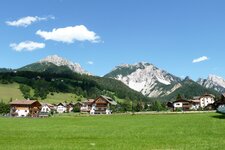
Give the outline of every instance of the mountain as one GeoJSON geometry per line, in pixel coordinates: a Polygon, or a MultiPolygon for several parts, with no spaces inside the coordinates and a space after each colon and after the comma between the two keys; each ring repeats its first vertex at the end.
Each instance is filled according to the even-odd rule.
{"type": "Polygon", "coordinates": [[[0,68],[0,72],[13,72],[13,69],[7,68],[0,68]]]}
{"type": "Polygon", "coordinates": [[[66,73],[73,72],[77,73],[90,75],[90,73],[89,73],[82,68],[79,63],[74,63],[70,61],[56,55],[51,55],[53,56],[48,56],[45,58],[35,63],[25,66],[16,70],[21,71],[45,72],[43,71],[47,72],[62,73],[66,73]]]}
{"type": "Polygon", "coordinates": [[[134,65],[126,64],[118,66],[109,73],[104,76],[105,77],[109,78],[113,78],[121,81],[128,86],[133,89],[149,97],[155,97],[168,95],[173,92],[177,89],[181,87],[181,79],[167,72],[156,67],[152,64],[143,62],[139,62],[141,63],[133,64],[134,65]]]}
{"type": "Polygon", "coordinates": [[[209,75],[207,79],[201,79],[203,78],[198,79],[197,83],[198,83],[203,86],[207,88],[211,88],[221,93],[225,92],[225,80],[221,77],[214,75],[209,75]]]}
{"type": "MultiPolygon", "coordinates": [[[[100,95],[105,95],[113,98],[117,98],[121,101],[126,100],[136,100],[149,101],[151,100],[140,93],[136,91],[131,89],[120,81],[114,79],[108,78],[99,77],[76,73],[70,73],[66,74],[64,73],[44,72],[22,71],[17,71],[15,72],[5,72],[0,73],[0,85],[10,85],[15,84],[25,86],[25,90],[20,91],[23,92],[31,99],[40,99],[44,100],[49,96],[60,93],[66,95],[72,95],[87,98],[94,98],[100,95]],[[31,92],[27,93],[27,90],[31,92]]],[[[0,97],[4,97],[4,91],[2,94],[0,91],[0,97]]],[[[66,101],[65,97],[61,97],[62,101],[66,101]]],[[[8,99],[10,99],[11,94],[7,94],[8,99]]]]}
{"type": "Polygon", "coordinates": [[[199,84],[188,77],[185,78],[185,79],[180,82],[181,86],[175,90],[175,91],[164,97],[163,98],[163,99],[168,100],[173,100],[173,99],[175,100],[178,94],[182,96],[184,98],[190,99],[194,97],[195,96],[199,96],[204,94],[207,93],[213,94],[213,95],[217,96],[221,95],[216,91],[212,89],[208,88],[207,88],[199,84]]]}

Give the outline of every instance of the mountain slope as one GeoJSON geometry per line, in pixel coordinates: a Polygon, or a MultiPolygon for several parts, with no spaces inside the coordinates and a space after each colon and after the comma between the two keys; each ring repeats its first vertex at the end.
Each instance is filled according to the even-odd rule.
{"type": "Polygon", "coordinates": [[[201,78],[196,82],[203,86],[207,88],[210,88],[215,90],[221,93],[225,92],[225,80],[221,77],[214,75],[209,75],[207,79],[203,79],[201,78]]]}
{"type": "MultiPolygon", "coordinates": [[[[0,83],[10,84],[11,83],[17,83],[25,85],[31,87],[34,91],[30,98],[46,99],[48,94],[53,93],[69,93],[73,94],[87,98],[94,98],[100,95],[106,95],[112,97],[118,97],[119,99],[134,100],[138,100],[149,101],[150,99],[144,96],[140,93],[131,89],[127,86],[121,82],[117,80],[108,78],[98,77],[75,73],[60,73],[44,72],[22,71],[15,72],[0,73],[0,83]]],[[[62,101],[66,101],[63,98],[62,101]]]]}
{"type": "Polygon", "coordinates": [[[13,70],[14,69],[4,68],[0,68],[0,72],[12,72],[13,70]]]}
{"type": "Polygon", "coordinates": [[[199,96],[204,94],[207,93],[214,94],[212,95],[219,96],[220,94],[218,92],[212,89],[204,87],[200,85],[194,81],[187,77],[182,81],[180,82],[181,86],[182,87],[180,87],[173,92],[168,95],[163,97],[166,101],[171,100],[175,100],[178,94],[182,96],[184,98],[190,99],[194,97],[195,96],[199,96]]]}
{"type": "Polygon", "coordinates": [[[45,58],[35,63],[25,66],[16,70],[21,71],[28,71],[41,72],[45,72],[62,73],[69,73],[73,72],[83,74],[89,74],[90,76],[90,73],[89,73],[82,68],[79,63],[74,63],[56,55],[51,55],[53,56],[48,56],[45,58]]]}
{"type": "Polygon", "coordinates": [[[60,73],[72,73],[73,71],[69,68],[66,66],[56,66],[55,64],[48,62],[43,62],[41,63],[35,63],[27,65],[21,68],[17,69],[17,71],[25,71],[40,72],[45,72],[60,73]]]}
{"type": "Polygon", "coordinates": [[[163,96],[167,95],[171,93],[181,86],[179,82],[181,81],[181,79],[165,71],[160,69],[149,63],[145,63],[141,62],[133,65],[129,65],[127,64],[118,66],[109,73],[104,76],[104,77],[113,78],[121,81],[128,86],[133,89],[140,92],[144,95],[148,96],[149,97],[154,97],[163,96]]]}

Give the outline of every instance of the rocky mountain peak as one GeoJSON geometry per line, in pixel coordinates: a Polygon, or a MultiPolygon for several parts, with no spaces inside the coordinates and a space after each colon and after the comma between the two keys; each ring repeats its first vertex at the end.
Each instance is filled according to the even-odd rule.
{"type": "Polygon", "coordinates": [[[225,92],[225,80],[223,78],[216,75],[214,75],[210,74],[207,79],[203,79],[203,78],[198,79],[197,83],[198,83],[203,86],[207,88],[211,88],[219,92],[225,92]]]}
{"type": "Polygon", "coordinates": [[[59,55],[50,55],[52,56],[47,56],[47,57],[39,61],[39,63],[47,63],[45,62],[55,64],[57,66],[66,66],[70,68],[73,72],[75,72],[83,74],[91,74],[87,72],[81,67],[81,65],[77,63],[73,63],[73,62],[58,56],[59,55]]]}
{"type": "Polygon", "coordinates": [[[121,81],[125,84],[129,86],[131,88],[137,91],[142,92],[142,94],[146,95],[150,97],[155,97],[163,94],[164,90],[163,92],[160,88],[161,87],[157,87],[159,84],[160,82],[160,86],[163,85],[171,85],[172,83],[176,83],[180,81],[180,78],[177,77],[163,70],[156,67],[152,64],[145,62],[138,62],[140,63],[132,64],[124,64],[116,67],[114,70],[104,76],[107,77],[114,78],[121,81]]]}

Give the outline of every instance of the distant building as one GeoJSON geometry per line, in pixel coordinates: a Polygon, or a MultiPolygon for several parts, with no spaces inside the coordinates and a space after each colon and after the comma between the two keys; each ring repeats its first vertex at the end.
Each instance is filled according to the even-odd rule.
{"type": "Polygon", "coordinates": [[[54,105],[46,103],[41,103],[42,106],[41,111],[41,112],[50,113],[53,109],[54,111],[54,105]]]}
{"type": "Polygon", "coordinates": [[[39,113],[41,109],[41,103],[40,105],[39,101],[35,100],[17,100],[10,103],[10,115],[16,117],[28,117],[26,116],[33,117],[38,117],[39,113]]]}
{"type": "Polygon", "coordinates": [[[111,106],[113,106],[117,105],[116,101],[109,97],[101,95],[102,96],[97,97],[93,102],[92,107],[90,111],[90,114],[110,114],[112,113],[111,106]]]}
{"type": "Polygon", "coordinates": [[[173,110],[181,110],[186,111],[190,110],[192,106],[192,102],[187,100],[181,99],[179,100],[177,100],[172,103],[173,104],[172,107],[173,105],[173,110]]]}
{"type": "Polygon", "coordinates": [[[209,104],[213,104],[215,102],[214,98],[215,100],[215,96],[211,94],[205,94],[201,96],[199,100],[200,100],[200,107],[203,108],[207,107],[209,104]]]}
{"type": "Polygon", "coordinates": [[[82,106],[80,108],[81,113],[82,112],[86,112],[90,113],[94,100],[95,99],[87,99],[89,100],[84,100],[86,101],[82,102],[82,106]]]}
{"type": "Polygon", "coordinates": [[[65,103],[59,103],[56,108],[56,112],[60,113],[64,113],[67,112],[67,104],[65,103]]]}
{"type": "Polygon", "coordinates": [[[74,102],[70,102],[70,103],[66,105],[67,109],[67,112],[72,112],[74,108],[75,104],[74,102]]]}
{"type": "Polygon", "coordinates": [[[192,99],[194,100],[190,100],[191,104],[191,108],[189,109],[194,110],[199,110],[200,108],[200,100],[198,99],[192,99]]]}

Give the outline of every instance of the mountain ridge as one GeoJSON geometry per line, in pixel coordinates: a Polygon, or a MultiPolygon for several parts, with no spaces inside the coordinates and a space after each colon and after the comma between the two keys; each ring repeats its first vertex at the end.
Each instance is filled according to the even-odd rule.
{"type": "Polygon", "coordinates": [[[65,73],[73,72],[81,74],[91,75],[92,74],[88,72],[84,69],[83,69],[79,63],[73,63],[73,62],[58,56],[59,55],[50,55],[36,62],[25,66],[15,70],[20,71],[39,71],[37,72],[51,71],[56,73],[60,73],[67,72],[65,73]]]}
{"type": "Polygon", "coordinates": [[[173,87],[171,87],[172,93],[177,88],[179,87],[178,83],[182,80],[180,78],[175,76],[176,75],[171,74],[164,70],[158,68],[153,65],[154,64],[144,62],[140,62],[132,65],[128,64],[117,66],[109,73],[104,76],[104,77],[108,77],[116,79],[121,81],[128,86],[133,89],[140,92],[145,95],[149,97],[157,97],[157,96],[169,94],[168,91],[163,91],[162,86],[157,86],[162,84],[166,86],[170,86],[173,85],[173,87]]]}
{"type": "Polygon", "coordinates": [[[129,64],[123,64],[115,67],[111,72],[107,73],[104,77],[107,77],[116,79],[121,81],[128,86],[133,89],[140,92],[144,95],[150,97],[173,97],[170,95],[176,96],[172,93],[183,94],[178,91],[190,93],[189,94],[185,96],[190,97],[190,95],[197,96],[192,94],[204,94],[204,91],[216,94],[219,94],[215,91],[211,89],[213,88],[203,86],[195,81],[194,81],[189,77],[188,76],[184,79],[183,80],[175,75],[171,74],[164,70],[160,69],[152,64],[151,63],[139,62],[141,63],[129,64]],[[192,88],[199,92],[194,92],[192,88]],[[190,91],[192,92],[187,92],[190,91]]]}
{"type": "Polygon", "coordinates": [[[207,88],[211,88],[219,92],[224,93],[225,91],[225,80],[223,78],[216,75],[214,75],[210,74],[207,79],[200,78],[197,80],[197,84],[198,83],[203,86],[207,88]]]}
{"type": "MultiPolygon", "coordinates": [[[[213,89],[219,92],[224,92],[225,87],[218,85],[220,81],[224,81],[225,86],[225,82],[223,78],[215,76],[216,75],[211,75],[207,81],[210,79],[209,83],[211,84],[206,84],[206,79],[200,79],[196,82],[190,79],[190,77],[186,77],[184,80],[164,70],[159,68],[152,64],[147,62],[140,62],[133,64],[125,64],[119,65],[112,69],[112,71],[106,74],[103,78],[112,78],[120,81],[127,86],[132,89],[143,94],[144,96],[152,98],[161,97],[159,98],[166,97],[175,97],[174,93],[179,94],[183,94],[178,92],[184,92],[191,91],[193,92],[186,96],[191,97],[189,96],[198,93],[192,91],[191,86],[186,81],[191,80],[193,86],[199,93],[203,93],[203,91],[214,93],[217,93],[211,89],[213,89]],[[212,79],[214,79],[213,82],[211,82],[212,79]]],[[[0,72],[9,72],[24,71],[41,72],[65,74],[70,74],[77,73],[81,75],[91,75],[86,70],[82,68],[80,64],[72,62],[56,55],[50,55],[34,63],[25,66],[18,69],[8,69],[0,68],[0,72]]]]}

